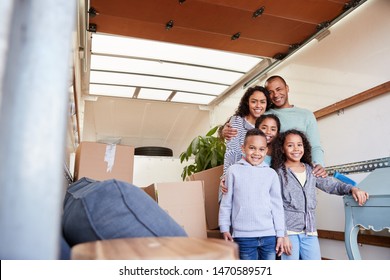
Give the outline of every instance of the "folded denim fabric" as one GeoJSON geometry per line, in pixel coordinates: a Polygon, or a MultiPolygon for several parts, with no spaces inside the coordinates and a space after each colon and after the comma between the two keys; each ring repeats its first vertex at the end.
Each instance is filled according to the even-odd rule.
{"type": "Polygon", "coordinates": [[[82,178],[69,186],[65,195],[62,224],[63,228],[63,235],[70,246],[89,241],[112,239],[118,238],[141,237],[184,236],[188,236],[183,228],[178,224],[147,194],[141,189],[129,183],[112,179],[104,181],[97,181],[87,178],[82,178]]]}

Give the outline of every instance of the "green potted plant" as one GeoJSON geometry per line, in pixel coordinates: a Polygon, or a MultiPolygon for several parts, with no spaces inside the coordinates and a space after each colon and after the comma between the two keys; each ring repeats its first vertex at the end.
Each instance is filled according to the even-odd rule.
{"type": "Polygon", "coordinates": [[[183,171],[181,176],[184,181],[186,177],[198,172],[222,165],[223,165],[225,151],[226,149],[225,143],[222,139],[217,136],[213,136],[217,131],[219,129],[220,125],[214,127],[204,136],[198,136],[193,139],[191,143],[185,151],[180,154],[180,162],[187,161],[193,156],[195,156],[194,163],[184,167],[183,171]]]}
{"type": "Polygon", "coordinates": [[[220,178],[223,172],[223,165],[226,146],[224,140],[214,135],[216,133],[220,126],[216,126],[209,131],[205,136],[198,136],[192,140],[192,141],[185,152],[181,153],[180,157],[181,163],[188,160],[194,156],[194,163],[184,167],[181,177],[190,181],[201,180],[204,185],[205,203],[206,221],[208,230],[216,230],[218,227],[218,216],[219,210],[218,197],[220,178]]]}

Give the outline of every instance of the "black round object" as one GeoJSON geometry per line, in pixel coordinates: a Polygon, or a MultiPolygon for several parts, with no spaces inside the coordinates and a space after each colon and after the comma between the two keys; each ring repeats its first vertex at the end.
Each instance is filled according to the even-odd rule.
{"type": "Polygon", "coordinates": [[[173,156],[173,152],[172,149],[164,147],[146,146],[144,147],[139,147],[135,148],[135,155],[156,156],[173,156]]]}

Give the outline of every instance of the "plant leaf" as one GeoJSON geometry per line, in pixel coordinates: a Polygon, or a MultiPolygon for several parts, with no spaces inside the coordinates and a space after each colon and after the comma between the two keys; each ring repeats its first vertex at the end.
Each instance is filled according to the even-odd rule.
{"type": "Polygon", "coordinates": [[[191,144],[188,148],[189,150],[190,148],[190,153],[188,154],[192,155],[191,154],[195,155],[199,148],[199,144],[200,138],[199,136],[195,138],[194,138],[191,144]]]}
{"type": "Polygon", "coordinates": [[[182,172],[181,175],[183,182],[185,180],[187,172],[187,167],[188,166],[184,167],[182,172]]]}
{"type": "Polygon", "coordinates": [[[217,154],[216,150],[212,150],[211,162],[211,166],[214,167],[216,167],[218,163],[218,152],[217,154]]]}
{"type": "Polygon", "coordinates": [[[220,126],[218,125],[216,126],[209,131],[206,135],[207,136],[211,136],[218,130],[220,126]]]}
{"type": "Polygon", "coordinates": [[[186,161],[188,161],[189,156],[188,158],[187,153],[183,152],[182,152],[179,157],[180,159],[180,163],[183,163],[184,159],[186,161]]]}

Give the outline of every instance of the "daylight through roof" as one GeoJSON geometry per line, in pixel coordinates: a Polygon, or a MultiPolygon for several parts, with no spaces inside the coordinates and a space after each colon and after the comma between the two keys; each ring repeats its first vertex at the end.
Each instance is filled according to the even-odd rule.
{"type": "Polygon", "coordinates": [[[94,33],[92,37],[91,63],[89,95],[111,96],[172,102],[179,102],[206,105],[222,94],[232,85],[240,79],[249,71],[262,61],[261,57],[239,54],[162,42],[94,33]]]}

